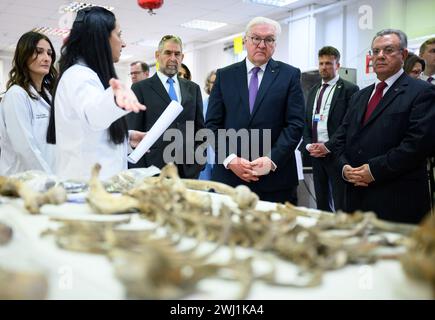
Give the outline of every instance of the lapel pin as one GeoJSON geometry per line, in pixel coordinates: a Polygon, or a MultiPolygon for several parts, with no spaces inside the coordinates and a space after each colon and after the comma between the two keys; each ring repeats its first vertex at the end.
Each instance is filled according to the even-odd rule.
{"type": "Polygon", "coordinates": [[[276,71],[273,69],[270,71],[273,73],[276,71]]]}

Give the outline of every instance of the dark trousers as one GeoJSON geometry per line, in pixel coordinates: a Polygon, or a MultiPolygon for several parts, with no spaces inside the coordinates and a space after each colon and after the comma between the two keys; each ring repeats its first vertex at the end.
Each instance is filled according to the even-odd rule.
{"type": "Polygon", "coordinates": [[[260,200],[264,201],[277,202],[282,203],[289,202],[294,205],[296,206],[297,204],[297,185],[286,190],[282,190],[270,192],[256,192],[260,199],[260,200]]]}
{"type": "Polygon", "coordinates": [[[312,158],[313,176],[317,207],[317,209],[331,212],[343,209],[344,195],[344,190],[345,184],[343,178],[342,180],[340,169],[334,164],[334,159],[330,154],[324,158],[312,158]]]}

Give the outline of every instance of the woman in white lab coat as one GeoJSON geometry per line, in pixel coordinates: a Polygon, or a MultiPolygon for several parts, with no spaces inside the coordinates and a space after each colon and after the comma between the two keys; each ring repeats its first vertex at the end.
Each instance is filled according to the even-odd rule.
{"type": "Polygon", "coordinates": [[[116,77],[114,62],[119,61],[121,51],[125,44],[121,38],[120,26],[112,12],[100,7],[91,7],[79,11],[75,20],[70,34],[62,48],[59,62],[60,74],[58,83],[55,89],[54,100],[47,137],[47,141],[56,144],[56,174],[62,179],[89,179],[94,163],[100,163],[102,167],[101,178],[106,179],[127,168],[127,155],[130,146],[135,147],[144,136],[144,132],[134,131],[128,132],[124,116],[131,111],[138,112],[146,108],[138,103],[135,95],[129,88],[125,88],[116,77]]]}
{"type": "Polygon", "coordinates": [[[10,79],[7,84],[7,91],[0,105],[0,175],[9,175],[29,170],[40,170],[52,174],[54,169],[54,147],[46,142],[46,136],[50,111],[51,95],[57,75],[53,65],[55,61],[55,51],[51,42],[45,35],[35,32],[26,32],[18,41],[12,64],[13,66],[9,74],[10,79]]]}

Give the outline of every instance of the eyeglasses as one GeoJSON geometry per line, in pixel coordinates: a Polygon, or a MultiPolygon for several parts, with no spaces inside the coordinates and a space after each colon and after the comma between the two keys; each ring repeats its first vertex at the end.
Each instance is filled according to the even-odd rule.
{"type": "Polygon", "coordinates": [[[399,48],[399,49],[389,46],[386,47],[381,49],[379,48],[373,48],[372,50],[373,56],[377,56],[380,55],[381,51],[382,51],[384,55],[391,55],[395,52],[397,51],[401,51],[402,49],[399,48]]]}
{"type": "Polygon", "coordinates": [[[271,37],[262,38],[257,36],[247,36],[247,38],[251,39],[252,43],[257,46],[260,45],[261,42],[264,41],[265,45],[271,46],[275,43],[275,39],[271,37]]]}

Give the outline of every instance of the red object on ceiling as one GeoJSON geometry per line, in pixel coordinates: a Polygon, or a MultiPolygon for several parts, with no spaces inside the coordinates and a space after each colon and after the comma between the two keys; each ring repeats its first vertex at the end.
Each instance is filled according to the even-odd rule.
{"type": "Polygon", "coordinates": [[[163,4],[164,1],[162,0],[137,0],[139,6],[143,8],[143,9],[147,9],[151,10],[160,8],[163,4]]]}

